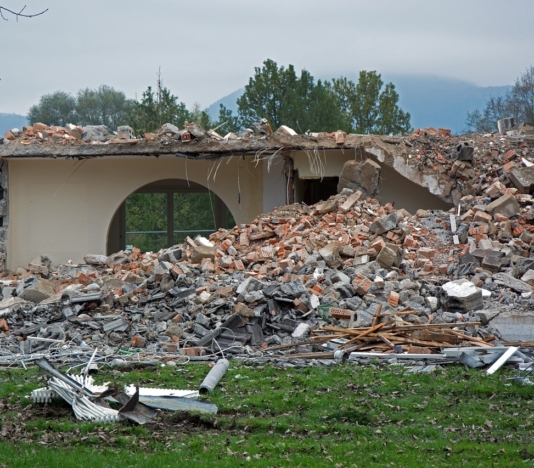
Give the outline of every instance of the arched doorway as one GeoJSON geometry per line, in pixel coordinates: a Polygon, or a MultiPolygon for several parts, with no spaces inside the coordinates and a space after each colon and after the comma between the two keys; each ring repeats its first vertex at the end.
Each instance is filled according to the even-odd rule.
{"type": "Polygon", "coordinates": [[[107,255],[126,248],[138,247],[143,251],[154,251],[180,243],[188,236],[193,237],[197,235],[206,236],[220,228],[231,228],[236,224],[230,211],[221,199],[202,185],[182,179],[164,179],[144,186],[129,195],[117,210],[110,224],[107,243],[107,255]]]}

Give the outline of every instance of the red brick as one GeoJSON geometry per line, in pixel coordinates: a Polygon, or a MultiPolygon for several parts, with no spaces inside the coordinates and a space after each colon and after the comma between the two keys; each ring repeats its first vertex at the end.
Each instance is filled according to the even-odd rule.
{"type": "Polygon", "coordinates": [[[382,238],[378,238],[371,244],[370,249],[370,250],[374,250],[378,252],[382,250],[385,246],[385,243],[383,239],[382,238]]]}
{"type": "Polygon", "coordinates": [[[423,247],[418,250],[418,257],[421,258],[432,259],[435,255],[436,251],[434,249],[423,247]]]}
{"type": "Polygon", "coordinates": [[[354,278],[353,283],[354,286],[357,293],[363,296],[364,295],[368,293],[373,284],[370,280],[362,275],[359,275],[354,278]]]}
{"type": "Polygon", "coordinates": [[[492,215],[483,211],[480,210],[476,212],[473,218],[474,221],[487,222],[491,222],[493,218],[492,215]]]}
{"type": "Polygon", "coordinates": [[[391,291],[388,297],[388,303],[393,307],[397,307],[398,305],[399,299],[399,295],[397,292],[393,291],[391,291]]]}
{"type": "Polygon", "coordinates": [[[342,319],[346,319],[350,320],[351,316],[351,312],[349,309],[335,308],[331,308],[329,312],[329,316],[333,318],[342,319]]]}

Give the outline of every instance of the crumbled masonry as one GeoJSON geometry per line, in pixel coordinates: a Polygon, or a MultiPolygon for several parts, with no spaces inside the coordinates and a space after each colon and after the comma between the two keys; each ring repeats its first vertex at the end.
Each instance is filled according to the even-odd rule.
{"type": "MultiPolygon", "coordinates": [[[[347,135],[340,145],[349,145],[358,138],[371,139],[391,157],[403,157],[412,169],[436,178],[442,198],[455,204],[451,211],[397,210],[390,202],[382,206],[368,193],[340,187],[340,193],[312,206],[301,204],[286,205],[257,217],[252,223],[216,232],[207,239],[192,239],[156,253],[142,253],[136,248],[106,256],[88,253],[83,264],[51,265],[48,257],[38,257],[27,267],[4,273],[0,306],[0,349],[3,354],[30,354],[48,349],[52,344],[72,342],[111,351],[116,348],[193,356],[222,351],[230,355],[257,356],[316,353],[325,341],[321,331],[330,326],[339,331],[381,326],[385,328],[440,324],[458,331],[454,346],[534,343],[533,327],[520,326],[534,321],[534,225],[532,165],[534,161],[532,127],[524,126],[505,135],[476,135],[455,137],[445,130],[424,129],[402,137],[367,137],[347,135]]],[[[48,127],[37,124],[20,132],[7,132],[4,141],[14,154],[38,157],[63,145],[65,156],[74,148],[113,145],[116,149],[101,154],[145,154],[167,147],[187,153],[197,144],[196,154],[215,153],[231,140],[248,150],[313,145],[340,147],[333,134],[292,135],[282,129],[273,135],[261,130],[223,137],[192,123],[181,130],[167,123],[158,134],[136,138],[128,127],[110,133],[104,128],[48,127]]],[[[370,340],[356,333],[354,343],[363,351],[394,353],[393,345],[409,352],[420,346],[428,354],[438,353],[451,334],[440,331],[378,338],[370,340]]]]}

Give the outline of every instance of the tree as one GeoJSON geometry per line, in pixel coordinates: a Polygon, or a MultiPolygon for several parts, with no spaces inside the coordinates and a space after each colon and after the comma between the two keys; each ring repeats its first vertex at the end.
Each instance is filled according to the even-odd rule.
{"type": "Polygon", "coordinates": [[[178,101],[178,97],[173,95],[168,88],[164,87],[161,79],[161,75],[158,72],[157,86],[155,92],[150,85],[145,92],[143,92],[141,100],[133,102],[131,107],[128,121],[130,126],[132,126],[137,134],[142,134],[148,132],[156,132],[164,123],[170,123],[179,127],[183,127],[185,120],[191,120],[191,114],[184,103],[178,101]]]}
{"type": "Polygon", "coordinates": [[[391,82],[385,85],[377,71],[360,71],[359,79],[357,84],[346,78],[333,79],[333,89],[339,107],[343,115],[344,122],[349,131],[364,134],[376,133],[380,134],[399,133],[410,131],[410,114],[401,110],[398,104],[399,96],[391,82]]]}
{"type": "Polygon", "coordinates": [[[214,127],[214,124],[212,120],[206,110],[201,109],[200,105],[196,102],[189,111],[189,116],[188,120],[192,122],[196,122],[200,124],[203,128],[208,129],[214,127]]]}
{"type": "Polygon", "coordinates": [[[32,106],[28,113],[28,119],[30,123],[41,122],[46,124],[63,126],[69,123],[73,123],[81,125],[106,125],[114,130],[119,125],[127,124],[131,102],[126,97],[124,93],[106,85],[103,85],[94,90],[88,88],[80,90],[76,97],[63,91],[58,91],[41,97],[39,104],[32,106]]]}
{"type": "Polygon", "coordinates": [[[77,123],[80,125],[97,125],[102,124],[114,129],[127,123],[132,102],[128,100],[123,92],[106,85],[102,85],[97,89],[93,90],[88,88],[79,90],[77,96],[76,107],[77,123]]]}
{"type": "Polygon", "coordinates": [[[63,91],[56,91],[56,92],[42,96],[38,104],[31,107],[27,116],[29,123],[41,122],[48,125],[56,125],[63,126],[69,123],[76,122],[77,118],[76,107],[76,99],[71,95],[63,91]]]}
{"type": "Polygon", "coordinates": [[[218,129],[219,133],[224,134],[231,132],[238,133],[242,128],[238,116],[234,116],[232,111],[228,109],[222,104],[220,104],[219,115],[217,121],[213,122],[213,127],[218,129]]]}
{"type": "Polygon", "coordinates": [[[237,100],[239,116],[244,126],[248,126],[262,118],[266,118],[270,123],[271,127],[277,128],[281,125],[295,126],[298,115],[295,104],[297,78],[292,64],[286,70],[282,65],[279,69],[275,62],[269,59],[263,63],[263,68],[255,67],[255,75],[250,78],[243,95],[237,100]]]}
{"type": "Polygon", "coordinates": [[[501,119],[511,117],[515,118],[516,122],[525,122],[534,123],[534,66],[530,66],[523,75],[517,78],[515,84],[508,92],[501,96],[493,96],[489,98],[484,109],[481,111],[477,109],[467,113],[466,124],[466,131],[491,132],[497,130],[497,121],[501,119]]]}
{"type": "Polygon", "coordinates": [[[398,103],[399,97],[392,82],[384,85],[380,75],[373,71],[360,73],[358,85],[345,78],[334,79],[330,82],[316,81],[308,71],[302,70],[298,77],[293,66],[279,67],[274,61],[267,59],[261,68],[256,67],[254,76],[250,78],[243,95],[237,100],[240,124],[247,126],[263,117],[267,119],[274,129],[284,124],[299,130],[331,131],[341,129],[348,132],[369,133],[395,133],[410,131],[410,115],[399,108],[398,103]]]}

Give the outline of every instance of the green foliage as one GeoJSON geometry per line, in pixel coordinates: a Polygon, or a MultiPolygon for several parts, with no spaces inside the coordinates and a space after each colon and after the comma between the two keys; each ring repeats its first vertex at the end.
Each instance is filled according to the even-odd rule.
{"type": "Polygon", "coordinates": [[[129,196],[126,201],[126,245],[133,245],[139,248],[143,251],[157,251],[166,246],[167,242],[167,193],[134,193],[129,196]],[[128,232],[139,232],[134,234],[128,234],[128,232]]]}
{"type": "MultiPolygon", "coordinates": [[[[126,201],[126,245],[132,245],[139,248],[143,251],[157,251],[168,246],[168,229],[172,228],[173,232],[171,245],[183,242],[187,236],[208,235],[216,230],[215,217],[217,199],[213,192],[197,192],[189,193],[176,192],[172,193],[173,223],[172,227],[167,225],[168,193],[135,193],[129,196],[126,201]]],[[[233,228],[236,222],[226,207],[226,216],[227,224],[222,227],[233,228]]]]}
{"type": "Polygon", "coordinates": [[[174,243],[178,243],[183,242],[188,235],[193,237],[198,234],[205,235],[213,233],[216,229],[214,216],[216,197],[212,192],[202,192],[200,193],[173,193],[174,219],[174,243]],[[186,231],[200,231],[205,231],[190,233],[186,231]]]}
{"type": "Polygon", "coordinates": [[[105,125],[112,129],[116,129],[118,126],[126,124],[132,102],[128,100],[123,92],[106,85],[102,85],[97,89],[93,90],[88,88],[79,90],[77,95],[76,104],[76,122],[80,125],[105,125]]]}
{"type": "Polygon", "coordinates": [[[189,112],[189,116],[188,120],[191,122],[196,122],[200,124],[204,129],[209,129],[215,126],[206,110],[201,109],[200,105],[197,103],[195,103],[189,112]]]}
{"type": "Polygon", "coordinates": [[[373,71],[369,72],[361,71],[357,84],[345,78],[334,79],[330,82],[316,81],[308,71],[302,70],[298,77],[292,65],[279,67],[274,61],[267,59],[261,68],[256,67],[254,76],[250,78],[243,95],[238,100],[239,120],[242,125],[248,126],[261,118],[267,118],[274,130],[281,125],[287,125],[299,131],[333,131],[339,129],[349,132],[368,133],[397,133],[410,131],[410,115],[399,108],[398,103],[399,97],[392,82],[384,85],[380,75],[373,71]]]}
{"type": "Polygon", "coordinates": [[[49,125],[57,125],[62,126],[77,121],[76,100],[72,95],[63,91],[58,91],[53,93],[44,95],[40,99],[39,103],[31,107],[27,117],[30,124],[40,122],[49,125]]]}
{"type": "Polygon", "coordinates": [[[374,71],[360,71],[358,84],[344,77],[332,80],[333,89],[339,108],[342,113],[346,131],[363,134],[370,134],[374,133],[383,134],[406,132],[410,130],[410,114],[401,110],[398,105],[399,96],[393,84],[389,83],[384,86],[381,75],[374,71]]]}
{"type": "Polygon", "coordinates": [[[28,114],[28,120],[32,123],[41,122],[46,124],[63,126],[69,123],[75,123],[81,125],[106,125],[113,129],[120,125],[126,124],[128,114],[131,103],[126,97],[124,93],[106,85],[103,85],[94,90],[88,88],[80,90],[75,98],[68,93],[60,91],[42,96],[39,103],[31,107],[28,114]]]}
{"type": "Polygon", "coordinates": [[[143,93],[140,101],[134,101],[131,107],[130,113],[128,121],[137,134],[143,134],[147,132],[157,132],[163,124],[168,123],[175,125],[179,128],[183,127],[185,120],[191,120],[191,114],[184,103],[179,101],[177,96],[173,95],[169,89],[164,87],[160,76],[158,76],[157,86],[155,91],[150,85],[143,93]]]}
{"type": "Polygon", "coordinates": [[[234,116],[232,111],[228,109],[222,104],[220,104],[218,120],[213,124],[214,128],[219,128],[218,132],[223,135],[227,133],[232,132],[236,133],[240,131],[241,127],[238,116],[234,116]]]}
{"type": "Polygon", "coordinates": [[[505,95],[491,97],[486,103],[485,108],[481,111],[477,109],[467,113],[466,124],[466,132],[472,131],[483,132],[492,132],[497,131],[497,121],[501,119],[511,117],[515,118],[516,123],[525,122],[534,124],[534,66],[530,66],[521,76],[517,78],[513,87],[505,95]]]}

